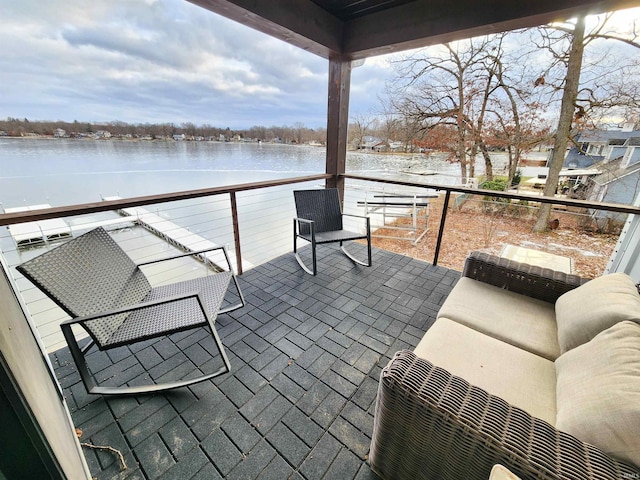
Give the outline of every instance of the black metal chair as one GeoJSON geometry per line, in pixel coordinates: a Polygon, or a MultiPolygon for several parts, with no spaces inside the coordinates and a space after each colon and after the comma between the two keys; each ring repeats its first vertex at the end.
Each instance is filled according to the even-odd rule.
{"type": "Polygon", "coordinates": [[[293,248],[296,259],[302,268],[307,272],[313,275],[317,275],[317,264],[316,245],[321,244],[339,242],[342,250],[353,262],[365,266],[371,266],[371,244],[370,221],[368,217],[346,214],[342,213],[338,191],[333,189],[297,190],[294,194],[297,216],[294,220],[294,241],[293,248]],[[357,259],[345,249],[342,242],[366,238],[367,244],[368,258],[366,263],[357,259]],[[298,253],[297,242],[298,237],[311,243],[312,269],[307,267],[298,253]],[[359,218],[364,219],[365,234],[343,229],[343,216],[359,218]]]}
{"type": "MultiPolygon", "coordinates": [[[[214,378],[230,371],[230,364],[215,327],[217,314],[233,311],[245,305],[243,296],[224,247],[217,247],[142,263],[136,265],[104,229],[99,227],[18,266],[17,270],[32,282],[68,314],[73,317],[60,325],[87,392],[97,394],[137,394],[177,388],[214,378]],[[114,387],[97,385],[88,368],[85,355],[94,344],[100,350],[106,350],[199,327],[209,327],[223,364],[214,372],[168,383],[134,386],[114,387]],[[220,272],[199,278],[152,288],[140,266],[192,255],[199,255],[217,249],[222,250],[228,270],[219,265],[220,272]],[[72,325],[80,325],[92,339],[81,348],[72,329],[72,325]],[[236,292],[229,290],[229,297],[225,300],[231,280],[235,283],[236,292]]],[[[203,255],[202,259],[207,262],[212,261],[203,255]]]]}

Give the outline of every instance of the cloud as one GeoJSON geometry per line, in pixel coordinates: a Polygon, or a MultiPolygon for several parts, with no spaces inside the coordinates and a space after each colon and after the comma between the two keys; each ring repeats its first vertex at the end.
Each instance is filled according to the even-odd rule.
{"type": "MultiPolygon", "coordinates": [[[[4,0],[0,26],[0,78],[3,90],[0,100],[0,117],[25,117],[35,120],[158,122],[190,122],[235,128],[257,125],[290,125],[300,121],[310,127],[323,127],[326,123],[328,61],[308,52],[219,16],[183,0],[102,0],[88,3],[83,0],[26,0],[14,1],[4,0]]],[[[364,65],[353,69],[350,98],[350,115],[368,115],[379,113],[386,82],[393,77],[392,55],[367,59],[364,65]]],[[[637,12],[623,14],[625,18],[637,17],[637,12]]]]}
{"type": "Polygon", "coordinates": [[[0,22],[0,74],[5,91],[0,101],[0,115],[46,120],[72,120],[95,121],[120,120],[130,122],[179,122],[186,121],[238,128],[254,125],[282,125],[300,121],[312,127],[325,126],[328,61],[181,0],[116,0],[88,4],[80,0],[25,1],[6,4],[0,22]]]}
{"type": "Polygon", "coordinates": [[[352,76],[350,98],[350,113],[352,117],[356,115],[376,115],[382,113],[383,107],[381,98],[384,98],[385,86],[386,82],[393,76],[393,70],[391,61],[396,55],[385,55],[366,59],[364,65],[357,67],[352,70],[352,76]]]}

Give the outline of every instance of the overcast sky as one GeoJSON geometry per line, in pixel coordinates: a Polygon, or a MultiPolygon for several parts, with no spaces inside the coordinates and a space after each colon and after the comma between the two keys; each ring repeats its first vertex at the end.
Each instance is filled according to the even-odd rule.
{"type": "MultiPolygon", "coordinates": [[[[0,0],[0,118],[13,117],[35,120],[122,121],[131,123],[162,122],[208,124],[218,127],[247,128],[253,126],[292,125],[299,121],[312,128],[326,126],[327,82],[328,62],[324,59],[205,10],[184,0],[18,0],[0,0]]],[[[366,64],[353,70],[350,115],[368,115],[377,111],[378,99],[392,73],[386,57],[367,59],[366,64]]],[[[624,18],[637,17],[638,8],[623,13],[624,18]]]]}
{"type": "MultiPolygon", "coordinates": [[[[100,0],[92,2],[81,0],[0,0],[0,118],[15,117],[33,120],[159,122],[209,124],[221,127],[242,128],[257,125],[292,125],[298,121],[314,128],[326,125],[327,81],[328,61],[181,0],[100,0]]],[[[374,59],[354,71],[352,78],[351,114],[368,113],[372,109],[389,73],[385,61],[374,59]]]]}

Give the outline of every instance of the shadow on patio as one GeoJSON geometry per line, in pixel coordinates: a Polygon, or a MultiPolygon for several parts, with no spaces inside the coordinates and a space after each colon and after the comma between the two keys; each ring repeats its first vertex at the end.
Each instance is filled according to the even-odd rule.
{"type": "MultiPolygon", "coordinates": [[[[381,250],[374,250],[372,268],[355,266],[337,248],[325,247],[319,253],[319,273],[316,278],[303,272],[290,253],[244,273],[239,279],[248,305],[234,313],[218,317],[217,326],[233,367],[231,373],[210,381],[168,393],[134,397],[104,397],[87,395],[66,348],[50,355],[69,405],[75,426],[82,430],[81,442],[112,447],[122,453],[128,469],[122,470],[116,453],[83,447],[94,478],[155,478],[376,479],[366,463],[373,423],[373,414],[380,370],[397,350],[414,347],[434,320],[438,309],[459,277],[459,272],[381,250]]],[[[121,384],[150,376],[157,379],[209,366],[217,361],[209,352],[210,334],[194,331],[140,344],[135,349],[136,359],[121,349],[110,351],[108,363],[101,352],[88,357],[91,370],[108,383],[121,384]]]]}

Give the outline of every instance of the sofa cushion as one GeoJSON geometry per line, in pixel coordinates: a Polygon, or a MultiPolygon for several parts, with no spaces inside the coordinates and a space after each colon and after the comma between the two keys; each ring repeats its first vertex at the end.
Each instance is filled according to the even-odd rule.
{"type": "Polygon", "coordinates": [[[499,464],[493,466],[491,471],[490,476],[488,480],[520,480],[520,477],[518,477],[505,467],[499,464]]]}
{"type": "Polygon", "coordinates": [[[599,333],[619,322],[627,320],[640,322],[640,297],[633,281],[629,276],[623,273],[615,273],[596,278],[577,288],[562,295],[556,302],[555,308],[560,350],[564,353],[576,347],[589,341],[599,333]]]}
{"type": "Polygon", "coordinates": [[[560,349],[558,344],[554,305],[550,303],[505,290],[492,285],[462,276],[445,301],[438,314],[438,318],[442,317],[450,319],[510,344],[553,361],[560,355],[560,349]]]}
{"type": "Polygon", "coordinates": [[[425,334],[415,350],[415,354],[483,389],[526,411],[533,415],[554,425],[556,416],[556,382],[555,367],[553,362],[499,340],[449,319],[439,318],[425,334]]]}
{"type": "Polygon", "coordinates": [[[624,321],[602,332],[590,341],[562,355],[556,360],[557,382],[557,428],[573,435],[583,441],[596,446],[618,459],[640,465],[640,378],[640,326],[634,322],[624,321]]]}

